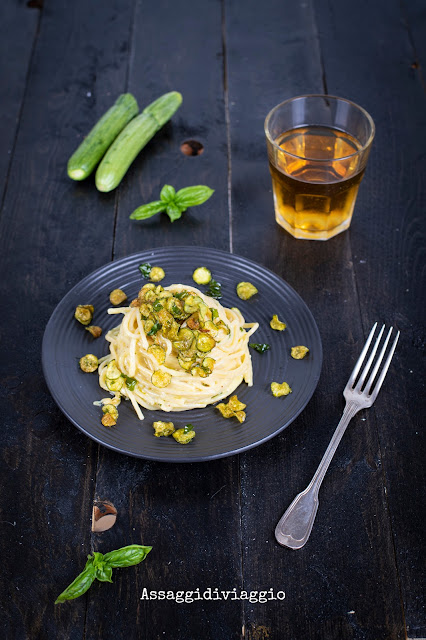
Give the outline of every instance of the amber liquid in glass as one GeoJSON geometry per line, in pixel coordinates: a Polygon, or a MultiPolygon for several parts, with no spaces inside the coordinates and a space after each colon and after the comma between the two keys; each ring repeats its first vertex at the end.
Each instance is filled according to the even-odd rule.
{"type": "Polygon", "coordinates": [[[361,146],[355,138],[340,130],[321,126],[307,126],[293,129],[282,133],[274,141],[283,151],[276,151],[274,166],[270,161],[276,217],[277,222],[297,238],[313,238],[326,240],[349,227],[358,190],[364,171],[359,170],[360,157],[358,153],[361,146]]]}

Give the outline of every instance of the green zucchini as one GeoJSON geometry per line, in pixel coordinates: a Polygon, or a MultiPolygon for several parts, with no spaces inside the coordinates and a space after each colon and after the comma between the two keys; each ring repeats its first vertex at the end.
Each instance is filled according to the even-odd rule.
{"type": "Polygon", "coordinates": [[[106,153],[97,170],[95,179],[97,190],[104,192],[109,192],[117,187],[135,158],[150,140],[173,115],[182,103],[182,95],[177,92],[170,92],[163,95],[145,108],[142,113],[132,120],[118,136],[106,153]]]}
{"type": "Polygon", "coordinates": [[[132,94],[128,93],[119,96],[115,103],[100,119],[70,158],[67,167],[68,175],[71,179],[80,181],[86,179],[93,171],[109,147],[118,135],[123,129],[137,114],[139,110],[137,102],[132,94]]]}

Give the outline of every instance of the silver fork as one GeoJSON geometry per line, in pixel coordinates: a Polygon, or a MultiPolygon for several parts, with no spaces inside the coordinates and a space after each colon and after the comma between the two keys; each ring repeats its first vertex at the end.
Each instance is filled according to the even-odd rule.
{"type": "Polygon", "coordinates": [[[377,396],[386,375],[398,341],[399,335],[399,330],[391,347],[384,365],[378,376],[379,369],[385,354],[393,329],[390,328],[380,352],[373,367],[374,362],[385,328],[384,324],[381,329],[365,365],[358,379],[358,375],[366,357],[377,327],[376,322],[372,329],[346,386],[343,393],[346,403],[341,419],[335,431],[328,447],[308,487],[295,498],[278,523],[275,530],[275,536],[279,544],[295,549],[299,549],[304,546],[308,539],[312,529],[319,503],[318,495],[321,484],[330,463],[344,433],[350,421],[359,410],[371,407],[377,396]]]}

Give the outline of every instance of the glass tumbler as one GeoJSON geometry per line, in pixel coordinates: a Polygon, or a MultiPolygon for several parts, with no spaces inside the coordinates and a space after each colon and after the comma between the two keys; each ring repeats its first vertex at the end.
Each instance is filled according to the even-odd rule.
{"type": "Polygon", "coordinates": [[[327,95],[306,95],[287,100],[271,110],[265,119],[265,130],[272,183],[276,221],[295,238],[326,240],[349,228],[360,183],[364,174],[375,131],[374,123],[370,115],[362,108],[349,100],[327,95]]]}

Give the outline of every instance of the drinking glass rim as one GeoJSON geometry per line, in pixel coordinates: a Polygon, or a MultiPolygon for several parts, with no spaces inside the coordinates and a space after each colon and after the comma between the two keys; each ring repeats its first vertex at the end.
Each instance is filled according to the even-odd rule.
{"type": "MultiPolygon", "coordinates": [[[[268,129],[269,121],[275,111],[284,105],[299,99],[314,98],[324,98],[347,103],[359,110],[366,118],[371,127],[371,131],[367,141],[362,147],[353,153],[335,158],[333,158],[333,162],[337,160],[343,160],[351,158],[360,154],[366,150],[371,144],[375,134],[375,127],[373,119],[365,109],[353,101],[337,96],[325,94],[304,94],[302,95],[296,96],[283,101],[271,109],[265,118],[264,127],[265,134],[267,138],[274,147],[285,154],[298,159],[313,160],[317,162],[329,162],[331,158],[310,158],[306,156],[297,155],[283,149],[272,139],[268,129]]],[[[338,131],[343,131],[335,127],[334,128],[338,131]]],[[[307,124],[302,126],[307,126],[311,126],[307,124]]]]}

